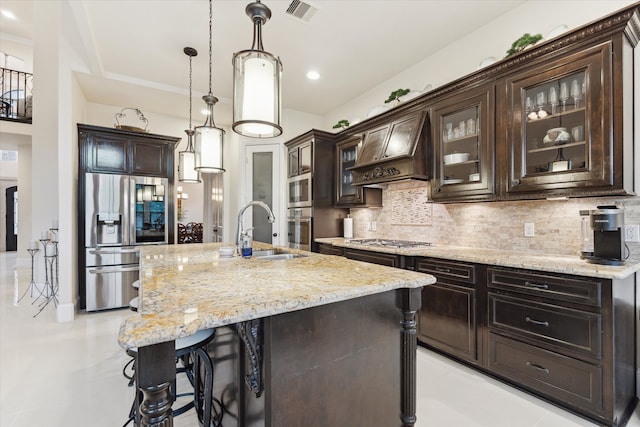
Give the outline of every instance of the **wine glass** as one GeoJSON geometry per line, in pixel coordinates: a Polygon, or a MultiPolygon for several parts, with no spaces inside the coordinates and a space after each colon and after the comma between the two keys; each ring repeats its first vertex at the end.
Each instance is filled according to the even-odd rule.
{"type": "Polygon", "coordinates": [[[578,83],[577,79],[573,79],[571,83],[571,87],[570,92],[573,99],[575,108],[578,108],[583,95],[581,89],[580,85],[578,83]]]}
{"type": "Polygon", "coordinates": [[[527,114],[534,110],[533,103],[531,97],[527,96],[526,99],[526,112],[527,114]]]}
{"type": "Polygon", "coordinates": [[[546,95],[544,91],[543,91],[536,94],[536,103],[538,107],[538,110],[541,111],[546,103],[546,95]]]}
{"type": "Polygon", "coordinates": [[[569,92],[568,87],[566,82],[562,82],[560,86],[560,96],[559,98],[562,104],[562,111],[564,112],[566,108],[566,101],[568,100],[569,96],[569,92]]]}
{"type": "Polygon", "coordinates": [[[551,87],[549,91],[549,100],[552,110],[552,114],[556,114],[556,107],[558,103],[558,97],[557,92],[555,87],[551,87]]]}

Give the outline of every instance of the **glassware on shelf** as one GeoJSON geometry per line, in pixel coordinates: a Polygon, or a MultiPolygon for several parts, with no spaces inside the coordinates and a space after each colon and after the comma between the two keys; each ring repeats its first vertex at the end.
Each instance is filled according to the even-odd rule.
{"type": "Polygon", "coordinates": [[[454,139],[453,124],[454,123],[447,123],[446,125],[447,133],[447,137],[448,141],[450,141],[454,139]]]}
{"type": "Polygon", "coordinates": [[[531,97],[527,96],[526,99],[526,113],[528,114],[533,111],[534,111],[534,106],[531,97]]]}
{"type": "Polygon", "coordinates": [[[476,134],[476,124],[474,119],[471,118],[467,120],[466,128],[467,132],[467,135],[472,135],[476,134]]]}
{"type": "Polygon", "coordinates": [[[578,108],[581,100],[582,100],[583,95],[581,87],[579,84],[577,79],[573,79],[571,83],[571,86],[570,90],[571,96],[573,99],[575,108],[578,108]]]}
{"type": "Polygon", "coordinates": [[[560,86],[560,96],[559,98],[562,104],[562,111],[564,112],[566,109],[566,102],[569,98],[569,90],[566,82],[562,82],[560,86]]]}
{"type": "Polygon", "coordinates": [[[543,91],[536,93],[536,103],[539,112],[543,110],[543,108],[546,104],[546,95],[544,91],[543,91]]]}
{"type": "Polygon", "coordinates": [[[551,106],[551,114],[555,114],[557,113],[556,108],[557,110],[558,101],[558,97],[557,92],[555,86],[550,88],[549,93],[549,102],[551,106]]]}

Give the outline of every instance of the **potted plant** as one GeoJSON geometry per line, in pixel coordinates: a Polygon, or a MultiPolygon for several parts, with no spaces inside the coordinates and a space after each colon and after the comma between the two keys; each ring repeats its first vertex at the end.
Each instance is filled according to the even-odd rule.
{"type": "Polygon", "coordinates": [[[529,47],[535,44],[543,38],[541,34],[532,35],[528,33],[526,33],[515,41],[513,43],[511,47],[507,52],[506,58],[520,52],[529,47]]]}
{"type": "Polygon", "coordinates": [[[398,89],[398,90],[391,92],[385,103],[389,103],[395,100],[399,101],[400,102],[399,98],[404,95],[405,95],[410,92],[410,89],[398,89]]]}

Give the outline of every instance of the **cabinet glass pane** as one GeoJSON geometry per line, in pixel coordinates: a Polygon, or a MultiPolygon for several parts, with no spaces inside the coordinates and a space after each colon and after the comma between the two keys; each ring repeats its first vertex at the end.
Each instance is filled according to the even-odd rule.
{"type": "Polygon", "coordinates": [[[480,143],[479,120],[479,106],[472,107],[442,116],[440,125],[442,130],[441,140],[442,154],[442,172],[441,181],[442,185],[449,185],[480,181],[480,143]]]}
{"type": "Polygon", "coordinates": [[[585,71],[576,73],[535,86],[523,89],[523,135],[525,147],[524,161],[525,165],[524,175],[547,174],[575,170],[585,170],[588,162],[588,145],[585,136],[589,135],[587,116],[587,99],[588,81],[585,71]]]}
{"type": "Polygon", "coordinates": [[[312,153],[312,148],[310,144],[306,145],[300,146],[299,157],[300,155],[299,162],[299,171],[298,169],[299,174],[307,173],[311,171],[312,153]]]}
{"type": "Polygon", "coordinates": [[[353,196],[357,194],[357,188],[352,185],[353,179],[353,172],[346,169],[355,165],[357,149],[357,145],[353,145],[353,146],[342,149],[340,153],[341,157],[340,163],[341,171],[340,175],[341,183],[340,182],[341,187],[340,196],[353,196]]]}
{"type": "Polygon", "coordinates": [[[388,131],[388,126],[380,129],[372,131],[366,135],[364,144],[359,157],[359,165],[366,164],[378,160],[388,131]]]}

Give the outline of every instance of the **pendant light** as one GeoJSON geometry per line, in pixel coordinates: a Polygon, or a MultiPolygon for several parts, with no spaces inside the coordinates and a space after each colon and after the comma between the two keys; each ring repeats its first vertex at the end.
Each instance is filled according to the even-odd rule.
{"type": "Polygon", "coordinates": [[[233,121],[232,129],[237,133],[244,136],[263,138],[275,137],[282,134],[281,119],[281,88],[282,66],[281,60],[268,52],[264,51],[261,33],[262,26],[271,18],[271,10],[258,0],[246,6],[246,13],[251,19],[253,23],[253,42],[250,50],[245,50],[235,53],[233,57],[234,78],[233,121]]]}
{"type": "Polygon", "coordinates": [[[211,87],[212,85],[212,1],[209,0],[209,90],[208,94],[202,97],[207,105],[208,114],[204,124],[195,128],[195,169],[203,173],[220,173],[226,171],[223,167],[223,148],[224,130],[215,126],[213,114],[213,110],[215,103],[219,101],[212,93],[211,87]]]}
{"type": "Polygon", "coordinates": [[[179,182],[192,183],[201,183],[199,172],[195,168],[195,151],[193,147],[193,137],[195,132],[192,128],[192,58],[197,55],[197,50],[190,47],[185,47],[184,52],[189,58],[189,129],[184,131],[187,135],[188,140],[186,151],[179,152],[178,173],[179,182]]]}

